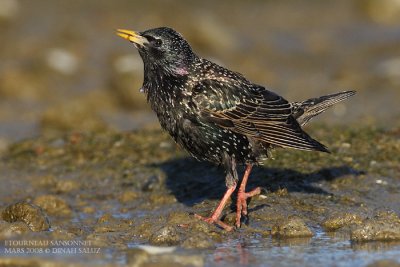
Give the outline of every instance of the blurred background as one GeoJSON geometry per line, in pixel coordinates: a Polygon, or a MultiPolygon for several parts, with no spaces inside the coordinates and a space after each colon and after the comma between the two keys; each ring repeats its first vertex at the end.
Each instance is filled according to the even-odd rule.
{"type": "Polygon", "coordinates": [[[339,105],[319,118],[319,122],[340,123],[373,124],[388,127],[400,118],[400,0],[274,1],[197,1],[67,0],[0,0],[0,148],[12,142],[42,134],[51,134],[68,131],[98,131],[112,129],[123,131],[158,125],[156,118],[150,111],[143,94],[139,93],[143,76],[143,67],[141,59],[133,46],[115,35],[115,29],[123,28],[141,31],[150,28],[162,26],[172,27],[183,34],[198,54],[241,73],[254,82],[265,86],[293,101],[300,100],[354,88],[359,94],[347,102],[339,105]]]}

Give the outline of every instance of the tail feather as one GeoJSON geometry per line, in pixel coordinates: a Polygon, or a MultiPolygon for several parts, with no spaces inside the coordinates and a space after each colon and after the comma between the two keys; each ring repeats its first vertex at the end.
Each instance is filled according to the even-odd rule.
{"type": "Polygon", "coordinates": [[[301,102],[296,102],[292,103],[294,107],[293,116],[301,126],[306,124],[314,117],[323,112],[330,107],[337,103],[347,99],[352,96],[357,92],[354,91],[346,91],[342,92],[315,98],[309,99],[305,101],[301,102]]]}

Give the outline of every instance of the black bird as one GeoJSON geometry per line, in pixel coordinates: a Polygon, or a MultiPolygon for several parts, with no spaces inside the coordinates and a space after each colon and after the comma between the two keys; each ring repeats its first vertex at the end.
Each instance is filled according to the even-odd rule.
{"type": "Polygon", "coordinates": [[[314,117],[333,105],[355,94],[355,91],[347,91],[299,102],[291,103],[275,93],[246,79],[242,74],[229,70],[195,54],[186,40],[172,28],[162,27],[139,32],[124,30],[116,30],[119,36],[132,42],[137,49],[144,62],[144,81],[141,90],[147,95],[147,100],[157,115],[161,125],[173,138],[181,146],[198,160],[206,160],[224,166],[226,173],[226,182],[227,190],[215,211],[207,218],[195,215],[207,222],[216,224],[227,230],[233,229],[219,219],[227,201],[235,190],[238,182],[237,164],[247,165],[237,195],[236,227],[240,227],[242,215],[247,215],[247,204],[246,199],[260,193],[260,187],[245,193],[245,187],[253,165],[257,165],[268,156],[268,152],[275,147],[281,147],[312,151],[328,152],[327,148],[304,132],[301,127],[314,117]]]}

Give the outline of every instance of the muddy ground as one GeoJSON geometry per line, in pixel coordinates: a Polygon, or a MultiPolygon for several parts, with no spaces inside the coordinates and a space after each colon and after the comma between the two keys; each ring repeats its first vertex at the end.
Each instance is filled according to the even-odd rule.
{"type": "MultiPolygon", "coordinates": [[[[348,248],[336,248],[336,253],[348,250],[358,253],[368,252],[373,258],[358,259],[364,264],[379,259],[391,266],[400,257],[400,195],[399,168],[400,130],[398,126],[388,130],[360,126],[329,128],[326,124],[312,127],[311,132],[330,147],[332,154],[311,153],[276,149],[274,159],[255,169],[247,188],[262,186],[264,193],[251,199],[249,206],[250,211],[248,220],[240,229],[228,232],[195,219],[193,213],[208,215],[216,205],[224,190],[223,170],[210,164],[195,161],[180,150],[166,134],[157,129],[132,132],[72,133],[50,138],[36,138],[13,144],[1,154],[1,204],[0,239],[6,241],[2,245],[1,266],[55,264],[75,262],[79,265],[95,265],[101,263],[106,265],[125,264],[132,266],[153,266],[156,262],[165,266],[198,266],[220,264],[264,264],[254,248],[283,247],[327,247],[336,238],[352,245],[348,248]],[[87,249],[79,254],[75,249],[87,249]],[[24,244],[26,240],[37,243],[24,244]],[[16,248],[26,248],[22,253],[16,248]]],[[[234,206],[232,202],[224,211],[223,221],[229,224],[234,224],[234,206]]],[[[304,259],[293,259],[295,263],[304,263],[304,259]]],[[[325,263],[333,263],[328,258],[325,263]]]]}

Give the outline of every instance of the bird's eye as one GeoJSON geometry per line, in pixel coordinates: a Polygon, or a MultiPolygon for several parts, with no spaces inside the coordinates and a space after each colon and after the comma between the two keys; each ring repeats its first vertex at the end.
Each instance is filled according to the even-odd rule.
{"type": "Polygon", "coordinates": [[[155,47],[159,47],[163,44],[162,43],[161,39],[156,39],[152,41],[153,46],[155,47]]]}

